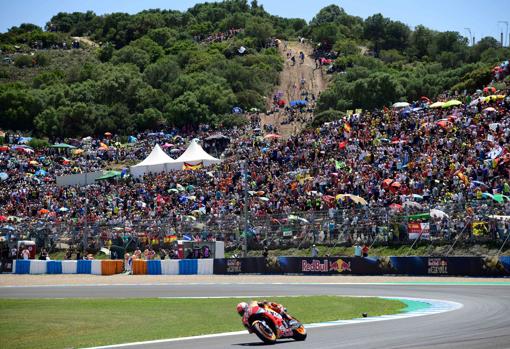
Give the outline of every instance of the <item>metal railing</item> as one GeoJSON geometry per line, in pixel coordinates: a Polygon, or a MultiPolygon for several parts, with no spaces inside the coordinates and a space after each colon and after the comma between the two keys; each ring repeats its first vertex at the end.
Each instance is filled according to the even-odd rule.
{"type": "MultiPolygon", "coordinates": [[[[429,209],[396,211],[385,207],[365,207],[347,207],[325,211],[312,210],[282,214],[257,214],[251,211],[246,214],[247,226],[245,230],[244,217],[236,214],[171,217],[157,217],[151,219],[129,220],[118,218],[98,223],[56,222],[40,220],[5,224],[0,227],[2,234],[8,238],[33,239],[51,248],[80,245],[85,242],[97,248],[112,244],[121,244],[132,247],[150,245],[157,249],[185,236],[199,240],[224,240],[227,250],[240,249],[245,245],[248,249],[277,248],[304,248],[312,244],[323,244],[331,246],[364,243],[371,245],[411,245],[416,241],[409,239],[409,223],[421,221],[413,219],[415,214],[428,211],[429,209]]],[[[450,217],[439,219],[427,218],[430,243],[485,242],[503,243],[510,234],[510,221],[494,217],[510,214],[510,206],[490,205],[484,200],[467,204],[445,204],[438,207],[450,217]]]]}

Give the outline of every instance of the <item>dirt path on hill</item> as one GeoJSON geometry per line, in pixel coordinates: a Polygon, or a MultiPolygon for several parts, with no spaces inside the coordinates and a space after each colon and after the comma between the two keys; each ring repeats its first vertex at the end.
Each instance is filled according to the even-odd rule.
{"type": "MultiPolygon", "coordinates": [[[[279,79],[279,84],[268,98],[268,110],[271,109],[271,105],[273,100],[273,95],[279,92],[283,94],[282,98],[288,103],[293,100],[305,99],[301,94],[303,92],[308,92],[308,97],[313,107],[312,94],[317,98],[322,91],[327,87],[327,80],[324,68],[317,68],[314,60],[311,56],[313,49],[311,45],[307,43],[301,44],[297,42],[288,42],[286,49],[283,43],[280,46],[279,51],[285,61],[283,70],[280,74],[279,79]],[[291,52],[297,61],[294,66],[287,56],[287,52],[291,52]],[[301,63],[299,56],[301,51],[305,54],[304,63],[301,63]],[[304,84],[301,83],[303,78],[304,84]]],[[[298,121],[282,125],[286,118],[285,114],[281,112],[270,115],[261,115],[261,126],[271,124],[277,127],[280,134],[286,137],[297,133],[306,126],[306,123],[298,121]]],[[[310,121],[313,116],[307,114],[307,120],[310,121]]]]}

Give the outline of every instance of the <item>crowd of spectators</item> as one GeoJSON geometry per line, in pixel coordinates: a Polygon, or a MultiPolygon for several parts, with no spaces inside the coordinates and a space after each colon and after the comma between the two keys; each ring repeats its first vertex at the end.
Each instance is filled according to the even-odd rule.
{"type": "MultiPolygon", "coordinates": [[[[467,217],[478,219],[487,214],[508,215],[510,210],[510,101],[507,91],[498,91],[494,97],[479,94],[455,97],[463,103],[449,108],[430,108],[431,102],[424,99],[404,108],[389,108],[353,114],[285,139],[273,134],[264,136],[257,114],[246,115],[251,122],[245,127],[220,130],[231,141],[224,150],[203,142],[207,151],[221,153],[222,163],[216,166],[190,171],[177,171],[147,175],[141,180],[126,176],[81,187],[57,187],[55,177],[75,172],[88,172],[116,165],[125,167],[145,158],[155,144],[161,144],[174,159],[181,153],[192,138],[204,139],[218,132],[202,124],[198,130],[168,130],[133,135],[128,146],[120,144],[121,138],[108,134],[92,139],[64,140],[77,149],[33,149],[25,145],[22,136],[5,134],[5,145],[0,153],[0,224],[37,224],[44,221],[55,226],[93,224],[107,226],[93,230],[97,236],[107,234],[105,241],[121,234],[151,233],[162,236],[181,227],[181,232],[196,235],[196,239],[224,239],[233,242],[247,214],[257,240],[265,240],[255,222],[264,221],[265,233],[275,232],[290,221],[290,216],[299,211],[302,219],[298,233],[318,242],[349,233],[347,238],[352,243],[371,242],[377,234],[388,240],[404,240],[406,235],[391,217],[434,209],[439,209],[451,215],[432,220],[431,228],[437,236],[453,236],[463,230],[467,217]],[[315,213],[327,213],[321,224],[333,224],[326,228],[312,224],[305,218],[315,213]],[[361,205],[347,199],[338,199],[337,194],[351,194],[366,199],[367,205],[361,205]],[[218,226],[217,236],[197,225],[218,226]]],[[[504,221],[497,230],[500,238],[509,232],[504,221]]],[[[297,108],[288,108],[289,116],[301,115],[297,108]]],[[[445,102],[453,96],[443,96],[445,102]]]]}

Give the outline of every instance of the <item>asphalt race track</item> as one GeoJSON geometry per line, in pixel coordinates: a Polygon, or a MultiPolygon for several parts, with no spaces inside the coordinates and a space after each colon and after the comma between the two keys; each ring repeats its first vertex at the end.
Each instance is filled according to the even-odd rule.
{"type": "MultiPolygon", "coordinates": [[[[407,284],[384,285],[362,284],[270,284],[250,283],[244,284],[226,283],[214,284],[199,283],[195,284],[84,286],[0,287],[0,297],[7,298],[116,297],[190,297],[213,296],[246,296],[247,298],[289,295],[364,295],[396,297],[413,297],[455,301],[463,304],[463,308],[445,313],[405,319],[310,329],[306,342],[282,341],[277,344],[276,348],[378,348],[463,348],[510,348],[510,287],[501,285],[444,285],[440,284],[426,285],[407,284]]],[[[236,348],[257,347],[263,345],[254,335],[239,335],[129,346],[121,346],[125,348],[163,349],[170,348],[236,348]]]]}

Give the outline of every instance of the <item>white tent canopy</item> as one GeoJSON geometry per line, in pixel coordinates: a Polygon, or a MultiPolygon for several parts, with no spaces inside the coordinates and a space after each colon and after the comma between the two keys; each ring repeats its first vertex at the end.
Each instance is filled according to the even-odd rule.
{"type": "Polygon", "coordinates": [[[175,163],[181,164],[181,168],[186,163],[192,165],[196,165],[200,163],[204,166],[208,166],[212,164],[216,164],[221,162],[221,160],[214,157],[207,153],[203,149],[198,143],[198,139],[193,139],[188,147],[184,153],[180,157],[175,160],[175,163]]]}
{"type": "Polygon", "coordinates": [[[136,178],[148,173],[152,173],[167,172],[173,169],[176,169],[175,160],[173,159],[164,152],[158,144],[152,150],[150,154],[141,162],[135,165],[130,167],[130,171],[132,176],[136,178]]]}

